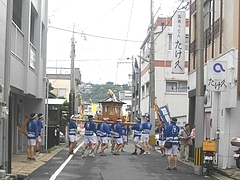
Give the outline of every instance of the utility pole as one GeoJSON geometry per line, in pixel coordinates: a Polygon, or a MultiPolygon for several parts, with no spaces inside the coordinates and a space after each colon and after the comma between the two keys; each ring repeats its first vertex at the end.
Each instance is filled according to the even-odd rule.
{"type": "Polygon", "coordinates": [[[133,58],[132,60],[132,85],[131,90],[132,96],[131,103],[131,113],[132,111],[131,116],[131,122],[134,122],[134,120],[136,116],[134,109],[133,105],[134,107],[135,105],[134,100],[135,96],[134,98],[133,94],[135,94],[135,87],[134,89],[135,85],[135,77],[134,79],[135,75],[134,67],[133,62],[133,58]]]}
{"type": "Polygon", "coordinates": [[[11,107],[11,97],[10,84],[11,62],[11,35],[13,4],[13,0],[8,0],[7,3],[6,31],[5,44],[5,54],[4,75],[4,84],[3,86],[0,84],[2,90],[1,94],[3,99],[0,98],[1,103],[0,108],[1,117],[0,124],[1,122],[0,127],[2,126],[0,137],[0,144],[2,144],[2,150],[1,148],[2,153],[0,156],[0,161],[2,160],[2,162],[0,162],[1,168],[0,169],[4,169],[7,173],[11,173],[12,149],[12,121],[10,121],[11,117],[11,112],[7,114],[8,110],[8,107],[11,107]],[[5,117],[3,119],[3,113],[5,117]],[[1,157],[2,154],[2,158],[1,157]]]}
{"type": "Polygon", "coordinates": [[[196,0],[196,97],[195,118],[196,131],[195,146],[194,167],[194,172],[195,174],[202,175],[203,172],[202,161],[203,156],[202,151],[202,145],[204,137],[204,126],[203,128],[204,120],[204,65],[203,52],[204,48],[203,37],[203,1],[201,0],[196,0]]]}
{"type": "Polygon", "coordinates": [[[74,32],[75,24],[73,27],[73,34],[71,40],[71,57],[70,55],[71,59],[71,76],[70,80],[71,80],[70,84],[71,90],[70,88],[69,101],[69,116],[70,116],[74,114],[75,102],[75,73],[74,66],[75,50],[75,45],[74,32]]]}
{"type": "Polygon", "coordinates": [[[149,82],[150,80],[149,89],[149,107],[150,121],[152,125],[152,128],[150,132],[150,144],[152,149],[154,150],[155,148],[155,114],[154,110],[155,98],[155,66],[154,61],[155,63],[155,59],[154,52],[155,54],[154,43],[154,23],[153,6],[153,0],[151,0],[150,13],[151,13],[150,34],[150,62],[149,60],[150,66],[150,77],[149,82]]]}

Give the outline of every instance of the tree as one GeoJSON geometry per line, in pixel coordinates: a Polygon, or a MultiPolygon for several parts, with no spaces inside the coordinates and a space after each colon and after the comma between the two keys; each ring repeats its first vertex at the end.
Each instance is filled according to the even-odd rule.
{"type": "MultiPolygon", "coordinates": [[[[68,125],[69,119],[70,118],[69,115],[69,102],[67,102],[67,99],[60,108],[61,114],[60,125],[68,125]]],[[[63,99],[61,97],[58,98],[63,99]]]]}
{"type": "Polygon", "coordinates": [[[86,83],[88,84],[86,85],[91,85],[92,87],[92,89],[87,91],[83,88],[82,90],[81,88],[81,93],[82,101],[85,102],[90,103],[90,98],[92,101],[92,103],[96,103],[104,100],[110,96],[107,93],[109,89],[112,89],[117,97],[118,97],[120,91],[122,91],[131,90],[131,86],[130,86],[127,84],[120,85],[116,85],[112,82],[108,82],[105,84],[101,84],[103,85],[97,84],[86,83]]]}

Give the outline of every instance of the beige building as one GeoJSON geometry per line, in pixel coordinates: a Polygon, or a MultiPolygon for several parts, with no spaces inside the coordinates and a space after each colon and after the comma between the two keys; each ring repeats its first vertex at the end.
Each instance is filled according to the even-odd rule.
{"type": "MultiPolygon", "coordinates": [[[[204,88],[205,92],[204,99],[204,139],[217,139],[217,149],[216,162],[219,168],[227,168],[236,167],[235,161],[233,158],[234,150],[238,147],[233,147],[231,144],[231,138],[240,136],[239,132],[240,126],[239,122],[240,112],[240,84],[239,77],[240,71],[239,67],[240,58],[238,50],[240,45],[239,38],[240,31],[239,28],[239,20],[240,0],[203,0],[204,36],[202,37],[204,42],[203,53],[204,69],[204,73],[202,76],[204,79],[204,88]]],[[[196,1],[192,0],[190,2],[190,31],[189,35],[190,39],[189,62],[189,86],[189,120],[194,121],[198,120],[195,116],[197,109],[195,109],[196,105],[196,62],[197,60],[196,53],[199,49],[196,45],[198,40],[196,36],[196,29],[198,25],[196,21],[196,1]]]]}
{"type": "MultiPolygon", "coordinates": [[[[54,89],[51,92],[58,96],[59,97],[64,97],[69,103],[69,95],[71,88],[71,82],[70,78],[71,78],[70,74],[47,74],[49,81],[54,89]]],[[[75,106],[74,111],[75,113],[79,113],[79,109],[78,106],[80,102],[79,103],[78,92],[78,87],[81,83],[81,76],[79,68],[75,68],[75,97],[75,106]]]]}

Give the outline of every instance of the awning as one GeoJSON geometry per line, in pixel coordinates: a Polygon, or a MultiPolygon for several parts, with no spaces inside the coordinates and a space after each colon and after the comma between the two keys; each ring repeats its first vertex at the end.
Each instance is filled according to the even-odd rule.
{"type": "Polygon", "coordinates": [[[45,104],[56,105],[61,105],[67,100],[65,99],[48,99],[48,102],[47,99],[45,99],[45,104]]]}

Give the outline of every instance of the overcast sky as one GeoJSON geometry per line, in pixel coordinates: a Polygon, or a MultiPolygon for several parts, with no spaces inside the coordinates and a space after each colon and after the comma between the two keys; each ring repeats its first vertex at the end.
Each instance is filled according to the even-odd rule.
{"type": "MultiPolygon", "coordinates": [[[[73,35],[73,28],[76,48],[75,68],[80,68],[82,76],[82,81],[87,83],[90,82],[96,84],[104,84],[109,81],[119,84],[127,84],[129,80],[127,75],[132,73],[132,57],[139,55],[141,45],[147,35],[147,30],[150,23],[150,0],[65,0],[49,0],[49,7],[48,50],[48,54],[47,73],[70,73],[71,61],[70,55],[71,49],[71,39],[73,35]],[[62,68],[58,70],[51,69],[51,67],[55,67],[62,68]]],[[[157,14],[156,17],[166,15],[170,16],[174,13],[166,7],[174,9],[180,2],[177,0],[154,0],[154,14],[157,14]],[[158,9],[162,6],[161,10],[158,9]]]]}

